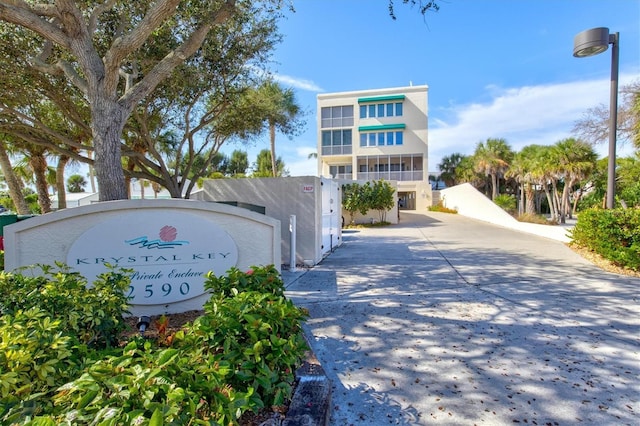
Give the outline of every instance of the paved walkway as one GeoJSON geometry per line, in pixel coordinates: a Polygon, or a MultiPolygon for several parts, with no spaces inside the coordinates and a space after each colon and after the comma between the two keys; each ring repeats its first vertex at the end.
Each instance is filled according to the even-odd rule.
{"type": "Polygon", "coordinates": [[[400,225],[376,229],[345,230],[342,246],[311,270],[284,273],[288,296],[298,305],[308,308],[311,316],[305,325],[314,351],[334,384],[332,425],[426,425],[521,424],[554,425],[579,424],[608,425],[640,425],[640,279],[603,272],[574,253],[561,242],[492,225],[457,215],[403,213],[400,225]]]}

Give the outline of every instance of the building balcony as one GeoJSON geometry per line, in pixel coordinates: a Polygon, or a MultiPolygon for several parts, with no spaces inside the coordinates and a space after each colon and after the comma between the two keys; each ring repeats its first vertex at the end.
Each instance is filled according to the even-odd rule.
{"type": "Polygon", "coordinates": [[[335,146],[323,146],[321,154],[322,156],[337,155],[352,155],[352,145],[337,145],[335,146]]]}
{"type": "Polygon", "coordinates": [[[395,171],[373,172],[358,172],[357,177],[358,180],[378,180],[383,179],[389,181],[393,180],[398,181],[424,181],[424,171],[420,170],[415,170],[413,171],[395,171]]]}

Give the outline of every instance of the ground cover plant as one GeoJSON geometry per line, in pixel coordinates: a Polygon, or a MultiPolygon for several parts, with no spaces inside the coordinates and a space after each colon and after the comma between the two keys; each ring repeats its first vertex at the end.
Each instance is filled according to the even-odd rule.
{"type": "Polygon", "coordinates": [[[243,414],[283,404],[290,398],[295,371],[307,348],[300,328],[307,315],[284,297],[284,285],[278,272],[273,266],[254,267],[245,273],[235,268],[219,277],[209,273],[205,285],[211,295],[200,316],[178,330],[168,331],[166,321],[156,321],[160,332],[155,338],[146,338],[135,332],[126,331],[128,276],[126,271],[110,270],[89,288],[84,278],[60,265],[56,267],[43,267],[40,276],[0,273],[0,424],[24,425],[94,424],[99,425],[238,424],[243,414]]]}

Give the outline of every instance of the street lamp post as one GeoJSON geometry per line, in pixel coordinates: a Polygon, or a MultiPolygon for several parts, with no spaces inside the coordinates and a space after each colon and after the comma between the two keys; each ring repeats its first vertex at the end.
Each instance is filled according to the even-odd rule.
{"type": "Polygon", "coordinates": [[[592,56],[603,52],[607,50],[610,43],[612,47],[611,70],[610,104],[609,131],[609,145],[608,168],[606,208],[610,209],[614,208],[615,198],[616,137],[617,129],[617,108],[618,86],[619,41],[619,33],[610,34],[608,28],[600,27],[587,30],[580,33],[575,36],[573,54],[574,57],[583,57],[592,56]]]}

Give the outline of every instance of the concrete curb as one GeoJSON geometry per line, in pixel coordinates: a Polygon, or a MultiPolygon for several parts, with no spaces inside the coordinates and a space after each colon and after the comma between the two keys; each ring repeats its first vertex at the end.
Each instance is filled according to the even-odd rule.
{"type": "MultiPolygon", "coordinates": [[[[313,352],[310,341],[312,334],[303,325],[303,335],[309,348],[303,363],[295,372],[297,384],[285,418],[282,422],[281,426],[329,426],[332,410],[332,383],[326,374],[321,364],[313,352]]],[[[307,273],[309,269],[304,269],[293,272],[286,270],[282,270],[282,277],[285,283],[285,288],[290,286],[301,277],[307,273]]]]}
{"type": "Polygon", "coordinates": [[[285,418],[281,425],[285,426],[328,426],[330,421],[331,413],[332,382],[327,376],[324,370],[313,353],[309,351],[306,359],[301,367],[299,367],[295,374],[298,382],[290,405],[285,418]]]}

